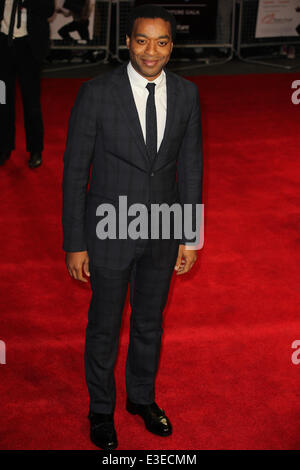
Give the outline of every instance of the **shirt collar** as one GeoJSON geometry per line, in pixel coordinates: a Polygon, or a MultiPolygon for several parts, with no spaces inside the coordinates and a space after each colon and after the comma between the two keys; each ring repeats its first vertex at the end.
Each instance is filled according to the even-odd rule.
{"type": "Polygon", "coordinates": [[[147,84],[150,83],[155,83],[156,85],[155,90],[157,90],[162,87],[165,83],[165,72],[162,68],[162,70],[160,74],[155,80],[149,81],[135,70],[130,60],[127,66],[127,69],[128,75],[130,79],[134,84],[136,86],[144,90],[145,90],[147,84]]]}

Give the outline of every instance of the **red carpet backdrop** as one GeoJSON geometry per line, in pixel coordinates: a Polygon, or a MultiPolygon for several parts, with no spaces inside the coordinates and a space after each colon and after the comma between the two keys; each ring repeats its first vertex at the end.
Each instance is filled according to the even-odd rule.
{"type": "MultiPolygon", "coordinates": [[[[291,362],[291,343],[300,337],[299,296],[299,259],[300,107],[291,103],[291,82],[299,77],[295,74],[190,77],[198,85],[202,104],[204,139],[205,244],[192,271],[184,276],[173,277],[164,322],[163,346],[157,383],[157,401],[175,425],[173,435],[167,438],[156,437],[145,431],[140,417],[129,415],[125,410],[125,384],[124,373],[130,310],[127,298],[116,370],[117,396],[115,420],[121,449],[300,449],[300,367],[291,362]]],[[[33,171],[27,169],[21,104],[17,102],[17,149],[5,166],[0,169],[1,189],[1,306],[0,339],[6,342],[6,364],[0,365],[1,412],[0,417],[0,449],[97,449],[89,442],[88,402],[83,363],[84,338],[90,292],[89,287],[71,280],[65,268],[62,249],[61,208],[62,163],[69,113],[82,80],[44,79],[42,84],[46,143],[43,167],[33,171]]]]}

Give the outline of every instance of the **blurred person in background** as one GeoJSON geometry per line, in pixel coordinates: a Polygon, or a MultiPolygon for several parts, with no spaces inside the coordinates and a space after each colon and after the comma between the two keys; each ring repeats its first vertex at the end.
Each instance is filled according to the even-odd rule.
{"type": "Polygon", "coordinates": [[[18,78],[20,86],[23,104],[26,141],[26,150],[31,154],[28,162],[29,168],[35,168],[41,165],[42,157],[44,133],[40,99],[40,83],[41,65],[48,52],[49,44],[49,29],[48,18],[54,13],[54,0],[0,0],[0,78],[6,85],[6,104],[0,106],[0,124],[1,128],[0,141],[0,166],[6,162],[15,148],[15,107],[16,79],[18,78]]]}
{"type": "Polygon", "coordinates": [[[63,7],[57,8],[55,12],[63,14],[66,17],[72,16],[74,20],[59,29],[58,34],[69,43],[77,42],[70,36],[70,32],[77,31],[80,36],[83,40],[89,41],[89,19],[91,12],[91,0],[66,0],[63,5],[63,7]]]}
{"type": "MultiPolygon", "coordinates": [[[[231,41],[232,28],[232,24],[233,6],[233,0],[219,0],[218,2],[216,24],[216,43],[230,43],[231,41]]],[[[219,52],[223,54],[227,54],[229,49],[225,46],[223,46],[218,48],[219,52]]]]}
{"type": "MultiPolygon", "coordinates": [[[[289,59],[296,59],[296,48],[294,45],[286,44],[282,44],[280,48],[280,55],[285,56],[289,59]]],[[[300,4],[299,2],[299,6],[296,6],[295,11],[295,15],[299,14],[299,20],[300,18],[300,4]]],[[[300,35],[300,23],[296,28],[296,32],[300,35]]]]}

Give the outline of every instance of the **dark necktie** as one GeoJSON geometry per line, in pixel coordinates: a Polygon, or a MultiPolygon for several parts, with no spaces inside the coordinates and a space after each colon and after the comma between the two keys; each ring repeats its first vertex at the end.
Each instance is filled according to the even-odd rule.
{"type": "Polygon", "coordinates": [[[13,36],[13,32],[15,23],[16,13],[17,15],[17,28],[20,28],[21,24],[21,18],[22,0],[14,0],[12,10],[10,22],[8,37],[8,45],[11,46],[12,44],[13,36]]]}
{"type": "Polygon", "coordinates": [[[155,83],[148,83],[146,87],[149,91],[149,95],[147,99],[146,110],[146,145],[152,162],[155,157],[157,153],[157,123],[155,101],[154,93],[155,91],[155,83]]]}

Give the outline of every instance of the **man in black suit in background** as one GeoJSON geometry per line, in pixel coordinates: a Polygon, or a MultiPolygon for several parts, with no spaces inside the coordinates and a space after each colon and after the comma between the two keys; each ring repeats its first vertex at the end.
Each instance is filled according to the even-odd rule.
{"type": "MultiPolygon", "coordinates": [[[[103,75],[84,83],[80,89],[70,116],[67,143],[64,157],[63,194],[63,224],[64,238],[63,247],[66,252],[66,263],[69,273],[74,279],[87,282],[85,275],[91,279],[92,296],[86,332],[85,359],[86,379],[90,397],[90,422],[91,440],[98,446],[108,450],[118,447],[113,417],[116,391],[113,371],[117,353],[121,318],[129,281],[131,309],[130,335],[126,366],[127,411],[141,416],[148,431],[161,436],[169,436],[173,427],[164,411],[156,404],[154,385],[160,354],[163,310],[167,301],[169,286],[174,268],[179,275],[188,272],[196,261],[196,249],[187,245],[194,241],[193,237],[176,238],[172,229],[168,238],[132,237],[102,237],[97,230],[101,204],[108,203],[116,210],[117,222],[126,210],[118,205],[119,196],[126,196],[128,206],[138,203],[143,204],[148,218],[154,204],[189,204],[194,208],[202,200],[202,145],[199,95],[196,85],[164,68],[171,55],[176,28],[175,18],[160,6],[148,5],[135,8],[129,17],[126,38],[130,61],[103,75]],[[91,166],[90,187],[87,191],[91,166]]],[[[193,211],[193,227],[195,227],[195,215],[193,211]]]]}
{"type": "Polygon", "coordinates": [[[28,162],[29,168],[36,168],[42,164],[43,137],[44,133],[40,99],[40,76],[42,63],[48,52],[49,44],[49,29],[48,18],[54,13],[54,0],[0,0],[0,24],[1,28],[0,37],[0,79],[6,84],[6,104],[0,106],[0,125],[1,129],[0,140],[0,166],[8,160],[15,145],[15,107],[16,77],[19,80],[23,103],[26,140],[26,149],[31,154],[28,162]]]}

